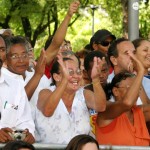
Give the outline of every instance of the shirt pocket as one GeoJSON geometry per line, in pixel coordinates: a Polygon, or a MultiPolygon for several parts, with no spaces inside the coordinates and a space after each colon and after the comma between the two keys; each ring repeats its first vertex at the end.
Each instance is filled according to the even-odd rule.
{"type": "Polygon", "coordinates": [[[17,122],[18,106],[15,106],[12,104],[7,103],[3,109],[3,111],[1,113],[1,122],[3,126],[8,127],[15,127],[15,126],[17,122]]]}

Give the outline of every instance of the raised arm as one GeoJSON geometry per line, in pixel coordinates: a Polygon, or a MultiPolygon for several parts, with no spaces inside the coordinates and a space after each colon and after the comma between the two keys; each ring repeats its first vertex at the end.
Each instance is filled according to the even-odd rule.
{"type": "Polygon", "coordinates": [[[124,97],[123,96],[123,100],[121,100],[114,102],[108,102],[106,106],[106,111],[104,112],[99,113],[98,118],[98,123],[100,124],[105,121],[106,122],[108,123],[108,119],[109,121],[114,119],[123,113],[130,110],[132,107],[136,102],[139,95],[139,93],[141,86],[142,81],[144,73],[144,69],[143,66],[140,61],[137,60],[133,54],[129,53],[129,54],[132,59],[134,63],[135,69],[136,67],[137,74],[130,86],[127,90],[127,91],[124,97]]]}
{"type": "Polygon", "coordinates": [[[64,19],[57,30],[53,38],[52,42],[49,47],[48,47],[46,51],[47,61],[47,65],[49,65],[56,56],[62,43],[63,43],[63,41],[65,38],[68,26],[69,23],[74,13],[76,13],[78,9],[80,3],[78,2],[80,1],[76,1],[71,3],[68,11],[64,19]]]}
{"type": "Polygon", "coordinates": [[[42,50],[36,66],[35,67],[35,72],[33,76],[27,84],[26,83],[25,89],[28,99],[30,100],[38,85],[42,76],[43,76],[45,70],[46,60],[45,52],[46,51],[42,50]]]}
{"type": "Polygon", "coordinates": [[[88,108],[90,108],[94,109],[98,112],[104,111],[106,107],[106,96],[104,91],[101,85],[99,77],[100,75],[102,65],[104,60],[100,60],[100,58],[94,57],[94,64],[92,70],[91,75],[93,86],[93,91],[95,92],[93,92],[89,90],[84,90],[84,93],[88,108]]]}
{"type": "MultiPolygon", "coordinates": [[[[62,95],[68,83],[68,75],[69,77],[68,71],[65,66],[61,55],[58,55],[58,61],[61,67],[60,68],[60,72],[62,72],[62,77],[56,80],[57,84],[56,88],[53,92],[49,90],[46,89],[41,91],[39,95],[38,103],[37,106],[39,110],[41,110],[42,113],[47,117],[48,117],[52,116],[57,106],[60,101],[60,100],[62,97],[62,95]]],[[[67,62],[68,61],[64,62],[67,63],[67,62]]]]}

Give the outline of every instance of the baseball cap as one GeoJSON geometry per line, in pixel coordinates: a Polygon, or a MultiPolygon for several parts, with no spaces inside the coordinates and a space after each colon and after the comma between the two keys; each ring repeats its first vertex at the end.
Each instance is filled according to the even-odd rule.
{"type": "Polygon", "coordinates": [[[103,41],[108,37],[112,37],[113,41],[114,40],[116,39],[115,35],[114,35],[109,31],[105,29],[100,29],[102,30],[98,30],[97,32],[93,33],[95,34],[91,37],[90,42],[91,49],[93,44],[93,43],[102,42],[103,41]]]}
{"type": "Polygon", "coordinates": [[[5,34],[10,35],[12,35],[13,34],[11,29],[0,29],[0,34],[5,35],[5,34]]]}

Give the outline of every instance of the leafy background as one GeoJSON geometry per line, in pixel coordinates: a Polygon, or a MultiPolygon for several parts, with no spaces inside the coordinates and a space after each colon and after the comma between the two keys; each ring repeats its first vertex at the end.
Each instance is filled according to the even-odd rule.
{"type": "MultiPolygon", "coordinates": [[[[0,28],[11,28],[15,35],[21,35],[29,37],[33,46],[35,50],[34,52],[36,57],[38,57],[41,49],[44,45],[48,37],[54,34],[65,15],[68,9],[69,5],[73,0],[0,0],[0,28]]],[[[92,35],[92,10],[89,6],[94,5],[99,7],[95,10],[94,21],[94,31],[104,28],[109,30],[118,37],[124,36],[128,36],[127,26],[128,22],[127,5],[128,0],[80,0],[81,5],[79,9],[78,14],[74,15],[70,24],[68,28],[66,39],[71,41],[74,51],[78,51],[82,49],[85,45],[89,43],[89,41],[92,35]]],[[[150,30],[150,4],[149,0],[140,0],[139,16],[140,24],[139,23],[140,35],[142,37],[149,38],[150,30]]]]}

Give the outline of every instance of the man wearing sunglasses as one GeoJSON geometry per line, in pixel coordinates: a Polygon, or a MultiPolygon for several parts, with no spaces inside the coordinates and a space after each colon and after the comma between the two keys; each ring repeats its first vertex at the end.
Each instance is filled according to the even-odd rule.
{"type": "Polygon", "coordinates": [[[110,45],[112,41],[116,39],[115,35],[112,34],[112,33],[105,29],[100,29],[102,30],[99,30],[96,32],[95,33],[90,40],[90,45],[92,50],[98,50],[105,54],[106,56],[107,54],[107,52],[110,45]]]}

